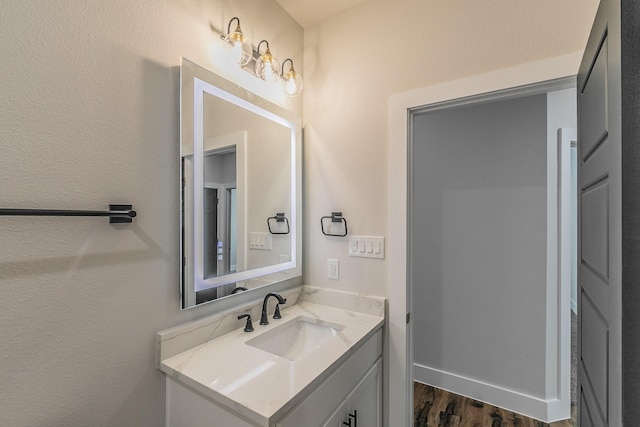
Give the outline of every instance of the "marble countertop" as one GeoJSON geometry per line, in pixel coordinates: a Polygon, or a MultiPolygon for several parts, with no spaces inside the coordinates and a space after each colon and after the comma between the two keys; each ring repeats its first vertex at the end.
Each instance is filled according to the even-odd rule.
{"type": "Polygon", "coordinates": [[[327,369],[347,359],[364,341],[375,333],[384,324],[384,317],[304,301],[282,311],[282,319],[275,320],[270,318],[270,325],[262,326],[254,319],[254,332],[247,333],[240,328],[176,355],[160,361],[159,368],[168,375],[205,395],[217,403],[243,415],[260,425],[267,425],[280,417],[294,405],[301,393],[328,375],[327,369]],[[318,323],[327,322],[345,325],[335,336],[311,353],[300,359],[293,361],[250,346],[246,342],[299,316],[315,319],[318,323]]]}

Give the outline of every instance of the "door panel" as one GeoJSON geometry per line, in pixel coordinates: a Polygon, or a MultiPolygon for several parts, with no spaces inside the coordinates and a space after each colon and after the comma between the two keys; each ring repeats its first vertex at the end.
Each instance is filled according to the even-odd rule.
{"type": "Polygon", "coordinates": [[[594,393],[598,411],[602,418],[606,418],[606,412],[608,396],[607,386],[608,374],[608,356],[607,352],[609,337],[609,327],[606,320],[598,310],[594,304],[584,291],[581,296],[582,323],[583,331],[589,331],[589,333],[583,335],[581,344],[582,354],[582,362],[584,366],[585,379],[594,393]]]}
{"type": "Polygon", "coordinates": [[[584,395],[583,395],[581,400],[580,405],[583,410],[581,413],[581,421],[580,426],[583,427],[594,427],[593,421],[592,421],[590,413],[588,411],[588,406],[586,400],[584,399],[584,395]]]}
{"type": "Polygon", "coordinates": [[[601,243],[609,241],[608,213],[609,189],[609,181],[607,176],[603,180],[584,190],[582,194],[582,202],[583,210],[581,227],[582,239],[582,260],[586,267],[590,269],[602,279],[605,285],[607,283],[609,275],[609,259],[608,246],[601,243]]]}
{"type": "Polygon", "coordinates": [[[583,120],[582,139],[583,143],[582,152],[582,156],[583,160],[588,158],[592,153],[595,146],[606,138],[608,129],[607,110],[607,60],[608,46],[607,39],[605,39],[595,62],[589,78],[582,94],[583,96],[582,117],[589,119],[583,120]]]}
{"type": "Polygon", "coordinates": [[[620,0],[602,0],[583,57],[578,77],[578,118],[579,182],[579,260],[578,283],[579,289],[578,312],[579,360],[578,364],[579,426],[617,427],[622,425],[621,408],[622,371],[621,366],[622,349],[621,334],[622,327],[621,300],[622,278],[621,193],[621,101],[620,58],[620,0]]]}

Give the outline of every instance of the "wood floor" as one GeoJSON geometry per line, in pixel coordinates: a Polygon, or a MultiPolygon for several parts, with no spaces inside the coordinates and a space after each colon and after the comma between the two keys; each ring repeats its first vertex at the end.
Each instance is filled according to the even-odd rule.
{"type": "Polygon", "coordinates": [[[575,422],[568,420],[549,424],[520,415],[513,412],[429,386],[414,381],[414,427],[575,427],[575,422]]]}

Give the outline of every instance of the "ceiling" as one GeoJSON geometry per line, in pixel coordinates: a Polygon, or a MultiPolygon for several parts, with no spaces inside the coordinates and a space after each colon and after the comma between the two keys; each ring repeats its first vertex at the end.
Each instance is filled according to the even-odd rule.
{"type": "Polygon", "coordinates": [[[304,28],[308,28],[321,21],[363,2],[367,0],[275,0],[304,28]]]}

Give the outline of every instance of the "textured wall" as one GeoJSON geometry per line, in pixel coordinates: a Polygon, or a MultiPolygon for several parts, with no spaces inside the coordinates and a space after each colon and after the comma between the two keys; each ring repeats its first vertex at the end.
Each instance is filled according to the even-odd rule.
{"type": "MultiPolygon", "coordinates": [[[[0,4],[0,147],[0,207],[102,209],[115,202],[132,202],[139,215],[132,225],[113,227],[106,219],[0,217],[0,426],[164,426],[164,375],[155,368],[155,332],[212,313],[212,306],[179,312],[178,232],[179,76],[180,55],[244,84],[253,84],[241,73],[237,74],[218,59],[220,43],[209,27],[225,28],[232,15],[241,17],[243,30],[254,39],[268,38],[276,56],[291,56],[302,73],[302,30],[274,1],[228,0],[97,0],[91,1],[3,0],[0,4]]],[[[248,87],[289,109],[301,114],[301,100],[287,101],[262,86],[248,87]]]]}

